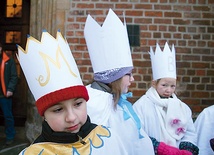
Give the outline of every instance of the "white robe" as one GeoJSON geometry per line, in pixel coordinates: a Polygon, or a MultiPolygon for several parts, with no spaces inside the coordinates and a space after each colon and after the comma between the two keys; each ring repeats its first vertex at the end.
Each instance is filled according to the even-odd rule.
{"type": "Polygon", "coordinates": [[[212,149],[210,145],[210,139],[214,138],[214,105],[209,107],[208,107],[203,110],[198,116],[194,123],[195,125],[198,136],[198,143],[199,151],[199,155],[214,155],[214,151],[212,149]]]}
{"type": "MultiPolygon", "coordinates": [[[[139,134],[135,122],[132,117],[126,120],[124,120],[123,114],[123,110],[118,104],[115,110],[113,104],[113,98],[112,94],[107,93],[96,89],[91,88],[89,84],[86,88],[87,88],[89,95],[89,100],[87,103],[87,108],[88,114],[91,120],[91,122],[99,125],[101,124],[108,127],[113,130],[117,132],[117,133],[121,139],[129,155],[144,155],[142,154],[150,155],[154,155],[154,149],[151,141],[147,134],[141,128],[140,133],[145,137],[143,138],[139,138],[139,134]]],[[[125,109],[128,114],[130,112],[126,109],[125,109]]]]}
{"type": "Polygon", "coordinates": [[[173,98],[165,99],[161,99],[154,88],[152,86],[146,93],[145,95],[144,95],[134,103],[133,107],[136,112],[140,118],[142,122],[142,126],[147,134],[152,137],[156,138],[159,141],[164,142],[169,145],[179,148],[179,146],[180,142],[185,141],[192,142],[195,146],[197,143],[197,136],[195,128],[193,122],[192,117],[192,113],[189,107],[178,99],[175,94],[173,94],[173,98]],[[163,102],[161,103],[156,103],[158,102],[163,102]],[[182,129],[183,130],[178,130],[178,129],[182,129]],[[150,94],[153,93],[152,95],[150,94]],[[167,110],[170,109],[169,111],[167,110]]]}

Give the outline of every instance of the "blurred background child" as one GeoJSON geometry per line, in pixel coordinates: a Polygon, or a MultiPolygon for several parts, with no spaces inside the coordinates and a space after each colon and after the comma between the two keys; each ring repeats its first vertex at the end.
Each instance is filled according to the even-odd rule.
{"type": "MultiPolygon", "coordinates": [[[[171,51],[166,41],[163,52],[160,48],[158,44],[157,44],[155,52],[151,49],[149,53],[151,58],[152,70],[153,76],[152,85],[146,93],[140,99],[135,102],[133,106],[136,112],[142,121],[142,125],[146,133],[151,137],[152,137],[153,143],[159,142],[163,142],[168,145],[175,147],[181,150],[188,150],[184,154],[191,154],[196,155],[198,154],[197,139],[197,134],[193,123],[191,110],[185,103],[178,99],[175,93],[176,85],[176,62],[174,44],[171,51]]],[[[180,151],[177,151],[178,155],[180,151]]]]}
{"type": "Polygon", "coordinates": [[[204,109],[198,116],[194,123],[196,128],[197,136],[198,134],[198,139],[197,143],[199,148],[199,155],[214,155],[214,134],[213,130],[214,126],[214,105],[213,105],[204,109]]]}

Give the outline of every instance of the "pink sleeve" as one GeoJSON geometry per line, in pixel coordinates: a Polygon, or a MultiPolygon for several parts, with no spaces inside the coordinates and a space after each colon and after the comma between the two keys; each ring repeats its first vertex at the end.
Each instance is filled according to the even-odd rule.
{"type": "Polygon", "coordinates": [[[164,144],[166,143],[160,142],[159,146],[158,147],[157,154],[160,155],[192,155],[192,153],[188,151],[184,150],[179,150],[178,148],[168,145],[164,144]]]}

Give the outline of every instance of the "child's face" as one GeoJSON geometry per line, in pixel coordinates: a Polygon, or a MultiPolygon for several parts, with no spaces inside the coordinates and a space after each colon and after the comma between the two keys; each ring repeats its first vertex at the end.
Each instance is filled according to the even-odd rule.
{"type": "Polygon", "coordinates": [[[129,87],[134,80],[134,78],[132,74],[130,73],[131,74],[127,74],[122,77],[121,86],[121,87],[122,92],[120,93],[127,93],[129,88],[129,87]]]}
{"type": "Polygon", "coordinates": [[[176,79],[172,78],[164,78],[160,79],[157,83],[157,81],[153,81],[153,83],[152,83],[154,88],[155,88],[160,96],[165,97],[169,97],[175,92],[176,84],[176,79]]]}
{"type": "Polygon", "coordinates": [[[53,130],[57,132],[64,132],[77,133],[80,129],[82,125],[84,125],[87,119],[87,115],[86,100],[82,98],[73,98],[75,99],[71,99],[64,101],[60,102],[57,104],[47,109],[44,114],[45,119],[49,125],[52,129],[53,130]]]}

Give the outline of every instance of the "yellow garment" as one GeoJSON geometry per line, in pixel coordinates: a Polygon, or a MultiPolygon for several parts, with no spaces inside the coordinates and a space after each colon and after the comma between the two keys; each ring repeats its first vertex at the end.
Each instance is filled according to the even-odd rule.
{"type": "Polygon", "coordinates": [[[104,137],[108,137],[107,138],[111,136],[110,131],[106,128],[102,126],[97,126],[95,129],[90,132],[90,134],[83,139],[82,139],[85,143],[86,144],[82,144],[80,141],[73,143],[65,144],[59,143],[45,142],[41,143],[37,143],[30,146],[25,150],[23,151],[23,155],[62,155],[81,154],[79,155],[87,154],[91,154],[92,149],[95,148],[99,149],[100,148],[104,146],[104,142],[102,138],[104,137]]]}

